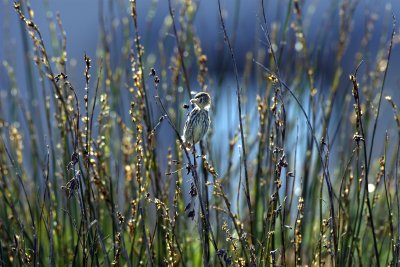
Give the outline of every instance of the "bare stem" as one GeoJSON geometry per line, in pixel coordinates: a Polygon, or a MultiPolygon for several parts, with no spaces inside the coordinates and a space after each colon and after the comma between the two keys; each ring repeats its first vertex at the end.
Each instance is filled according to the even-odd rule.
{"type": "Polygon", "coordinates": [[[253,212],[251,204],[248,172],[247,165],[246,145],[245,143],[242,118],[241,99],[239,79],[238,71],[233,49],[230,42],[229,37],[227,33],[222,13],[221,7],[220,0],[218,0],[219,14],[222,27],[224,35],[224,38],[228,46],[231,56],[233,64],[236,83],[237,87],[236,88],[237,99],[238,105],[238,111],[240,131],[241,137],[242,151],[244,168],[245,176],[245,182],[246,188],[245,193],[248,207],[249,211],[250,223],[250,231],[253,245],[255,245],[254,219],[253,212]]]}

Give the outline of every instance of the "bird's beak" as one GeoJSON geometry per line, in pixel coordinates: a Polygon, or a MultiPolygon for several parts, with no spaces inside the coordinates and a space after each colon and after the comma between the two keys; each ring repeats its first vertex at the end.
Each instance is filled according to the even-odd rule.
{"type": "Polygon", "coordinates": [[[198,99],[194,98],[190,100],[190,103],[193,104],[197,104],[198,103],[198,99]]]}

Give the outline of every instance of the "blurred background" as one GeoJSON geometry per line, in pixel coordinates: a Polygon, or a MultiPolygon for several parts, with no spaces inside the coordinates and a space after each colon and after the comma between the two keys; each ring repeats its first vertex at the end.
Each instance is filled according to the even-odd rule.
{"type": "MultiPolygon", "coordinates": [[[[279,64],[284,80],[290,85],[301,85],[296,90],[302,92],[307,85],[295,82],[295,77],[300,70],[297,63],[304,60],[304,49],[309,57],[309,64],[316,64],[314,77],[317,89],[322,96],[331,89],[336,70],[339,66],[344,77],[353,72],[358,63],[363,59],[364,65],[360,70],[361,74],[372,70],[377,64],[381,63],[385,55],[378,53],[383,46],[388,44],[392,28],[392,15],[399,14],[400,6],[396,1],[311,1],[300,1],[302,14],[301,22],[307,47],[303,47],[294,20],[292,1],[264,1],[266,17],[274,46],[281,56],[279,64]]],[[[111,68],[130,68],[122,65],[126,51],[126,36],[133,31],[129,5],[124,1],[101,1],[85,2],[74,0],[70,1],[34,1],[30,3],[36,23],[41,30],[44,42],[50,49],[60,36],[55,20],[56,13],[60,15],[67,38],[67,47],[69,77],[76,88],[84,88],[83,70],[84,72],[83,56],[86,52],[91,57],[93,66],[98,66],[98,59],[101,58],[102,38],[106,38],[112,46],[111,68]]],[[[236,0],[223,2],[223,14],[226,20],[227,29],[233,44],[241,81],[250,83],[245,90],[254,93],[260,90],[255,73],[262,71],[253,63],[248,63],[249,59],[264,59],[269,49],[263,30],[263,21],[261,1],[245,1],[236,0]],[[253,70],[247,80],[242,81],[247,62],[253,70]]],[[[219,19],[217,2],[211,0],[193,1],[191,24],[191,30],[201,42],[201,47],[207,58],[209,81],[207,85],[217,89],[218,94],[225,91],[227,100],[234,101],[235,95],[232,63],[225,44],[219,19]]],[[[3,62],[8,62],[14,70],[18,88],[25,100],[38,101],[28,93],[34,89],[30,83],[27,60],[31,58],[28,41],[24,35],[24,27],[9,1],[4,0],[0,12],[2,23],[0,35],[0,58],[3,62]]],[[[160,70],[160,41],[164,46],[169,57],[175,43],[167,1],[154,1],[137,1],[139,31],[145,51],[144,59],[147,73],[151,67],[160,70]]],[[[399,79],[396,74],[400,64],[398,60],[392,60],[387,79],[385,91],[398,98],[399,79]]],[[[5,100],[10,92],[10,81],[5,67],[2,63],[0,82],[1,96],[5,100]]],[[[189,77],[195,91],[200,91],[196,83],[195,62],[191,61],[189,77]]],[[[227,109],[221,108],[217,115],[222,117],[219,121],[229,120],[235,123],[236,114],[227,115],[227,109]]],[[[341,76],[339,88],[340,93],[344,93],[349,82],[341,76]]],[[[173,4],[174,12],[178,13],[182,4],[178,1],[173,4]]],[[[195,51],[187,51],[186,57],[191,57],[195,51]]],[[[170,77],[172,73],[166,68],[166,77],[170,77]]],[[[394,46],[393,54],[398,54],[398,48],[394,46]]],[[[383,110],[390,112],[390,107],[383,106],[383,110]]],[[[78,95],[83,95],[83,90],[77,89],[78,95]]],[[[59,51],[55,50],[50,56],[56,56],[59,51]]],[[[168,81],[163,81],[164,88],[168,81]]],[[[395,37],[395,44],[399,42],[395,37]]]]}
{"type": "MultiPolygon", "coordinates": [[[[262,95],[265,90],[263,71],[254,61],[259,62],[274,70],[269,46],[267,42],[262,7],[263,3],[273,48],[279,57],[279,67],[282,78],[299,95],[306,108],[310,104],[306,92],[316,89],[316,124],[322,123],[322,117],[318,110],[324,106],[324,102],[333,100],[328,97],[334,89],[339,101],[332,101],[332,119],[328,124],[328,133],[333,139],[344,126],[343,113],[348,111],[348,106],[344,105],[344,99],[350,97],[351,83],[347,78],[361,61],[360,74],[365,75],[361,84],[370,103],[370,108],[376,108],[372,93],[380,89],[375,70],[379,74],[385,70],[387,53],[394,16],[400,12],[400,4],[392,1],[301,1],[301,20],[296,18],[293,1],[235,1],[223,1],[223,15],[226,21],[226,27],[234,49],[244,97],[244,115],[254,123],[256,95],[262,95]],[[313,89],[307,77],[308,69],[312,69],[313,89]]],[[[61,53],[60,44],[62,36],[55,17],[59,14],[67,40],[66,45],[68,77],[80,98],[84,95],[85,80],[83,75],[85,67],[83,57],[85,53],[92,59],[92,66],[98,69],[104,58],[104,49],[110,49],[110,70],[118,77],[115,85],[122,97],[115,111],[128,121],[129,102],[122,99],[129,99],[126,80],[129,76],[129,54],[132,44],[128,37],[134,32],[130,6],[124,1],[101,1],[85,2],[74,0],[70,1],[34,1],[30,4],[35,22],[41,31],[43,39],[53,60],[61,53]]],[[[238,123],[235,80],[233,65],[225,43],[219,17],[217,2],[211,0],[192,1],[188,11],[182,1],[172,1],[172,8],[176,16],[187,11],[189,15],[176,21],[178,29],[188,23],[187,34],[182,38],[190,43],[195,37],[201,45],[202,52],[207,58],[207,78],[205,86],[219,105],[213,105],[213,142],[232,139],[238,123]]],[[[0,89],[4,116],[8,117],[12,106],[10,95],[18,93],[25,104],[35,106],[43,105],[41,98],[34,95],[40,80],[36,78],[36,71],[30,62],[32,57],[24,26],[9,1],[4,0],[0,12],[2,27],[0,34],[0,54],[1,64],[0,89]],[[9,66],[13,69],[15,84],[6,73],[9,66]]],[[[179,93],[175,96],[166,93],[165,97],[174,97],[180,106],[188,102],[182,79],[174,88],[168,88],[173,78],[173,57],[177,50],[168,1],[137,1],[138,29],[144,50],[144,70],[146,74],[154,67],[161,77],[161,88],[179,93]]],[[[398,73],[400,62],[394,58],[390,63],[384,91],[396,101],[400,96],[399,90],[400,80],[398,73]]],[[[303,116],[298,116],[298,110],[291,102],[288,114],[294,122],[288,134],[293,136],[288,140],[296,140],[298,126],[300,140],[309,134],[303,116]]],[[[186,45],[184,56],[188,59],[187,66],[192,91],[196,92],[202,90],[196,80],[198,69],[193,48],[186,45]]],[[[162,125],[160,129],[159,142],[164,151],[176,140],[170,127],[162,125]]],[[[382,106],[382,113],[379,127],[394,132],[391,107],[387,104],[382,106]]],[[[229,151],[228,141],[225,147],[215,146],[209,147],[217,159],[229,151]]],[[[256,136],[258,124],[252,123],[247,134],[252,138],[256,136]]],[[[399,55],[397,34],[394,39],[393,55],[399,55]]],[[[184,117],[180,115],[178,125],[180,131],[183,127],[184,117]]],[[[382,140],[385,131],[378,131],[378,139],[382,140]]],[[[43,136],[39,141],[42,148],[45,143],[43,136]]],[[[335,156],[337,146],[333,146],[331,153],[335,156]]],[[[152,103],[154,112],[160,113],[152,103]]],[[[222,164],[221,168],[226,168],[228,164],[222,164]]],[[[156,94],[150,91],[150,98],[156,94]]],[[[300,154],[306,150],[300,148],[300,154]]],[[[234,153],[239,155],[237,148],[234,153]]]]}
{"type": "MultiPolygon", "coordinates": [[[[395,153],[399,142],[398,131],[393,115],[393,106],[384,98],[389,95],[394,103],[400,103],[400,46],[399,24],[394,22],[400,15],[400,2],[387,0],[266,0],[262,1],[224,0],[222,4],[222,13],[237,64],[242,101],[245,143],[247,150],[251,193],[256,206],[255,217],[261,219],[268,210],[267,200],[273,193],[276,149],[286,157],[288,167],[282,171],[282,188],[278,193],[281,199],[291,196],[288,211],[288,225],[296,220],[299,198],[305,199],[304,225],[318,223],[316,202],[321,199],[327,200],[326,190],[319,181],[324,170],[302,110],[288,90],[273,83],[274,75],[280,77],[298,98],[310,120],[316,139],[327,141],[326,161],[337,195],[345,183],[340,180],[348,170],[345,166],[355,158],[354,136],[356,131],[351,81],[349,77],[361,63],[357,73],[369,156],[370,178],[380,174],[380,157],[386,152],[391,155],[391,174],[394,178],[395,153]],[[384,146],[386,133],[390,141],[384,146]],[[393,30],[392,49],[390,44],[393,30]],[[377,124],[375,118],[379,109],[377,124]]],[[[145,105],[146,112],[135,118],[146,122],[144,145],[151,149],[154,165],[145,172],[154,183],[146,186],[150,196],[171,201],[175,190],[175,177],[165,174],[171,171],[171,158],[187,162],[176,148],[176,134],[169,123],[159,120],[164,114],[154,97],[158,94],[174,124],[181,133],[188,110],[182,106],[189,103],[189,88],[192,92],[207,91],[212,95],[211,128],[198,150],[216,170],[234,211],[247,222],[244,183],[243,149],[240,136],[235,68],[222,31],[217,0],[171,0],[171,11],[167,0],[136,0],[137,28],[132,18],[130,1],[112,0],[86,1],[70,0],[65,1],[24,1],[20,3],[24,14],[38,26],[54,75],[63,73],[80,102],[76,107],[71,104],[71,117],[77,106],[84,112],[87,95],[89,106],[98,103],[94,110],[93,145],[95,151],[105,145],[107,175],[114,183],[115,205],[121,210],[128,210],[132,197],[127,188],[131,181],[128,161],[133,160],[135,141],[141,133],[133,122],[132,102],[145,105]],[[84,54],[91,58],[90,81],[86,84],[84,54]],[[139,35],[143,53],[139,62],[135,33],[139,35]],[[153,67],[161,81],[157,86],[149,74],[153,67]],[[141,102],[142,90],[146,92],[146,104],[141,102]],[[177,38],[183,51],[181,56],[177,44],[177,38]],[[108,107],[105,123],[101,118],[108,107]],[[137,75],[144,77],[136,84],[137,75]],[[186,71],[182,66],[183,55],[186,71]],[[103,135],[105,127],[110,131],[103,135]]],[[[36,67],[41,58],[31,40],[29,32],[10,1],[2,0],[0,11],[0,128],[13,156],[20,157],[19,169],[23,170],[24,178],[29,182],[40,180],[40,171],[44,166],[48,145],[62,159],[50,158],[50,171],[59,185],[66,184],[70,177],[65,168],[75,147],[74,142],[62,134],[54,92],[45,72],[36,67]],[[20,150],[12,136],[13,129],[20,134],[20,150]]],[[[186,174],[184,166],[175,166],[183,179],[183,203],[190,202],[191,175],[186,174]]],[[[312,227],[302,227],[305,243],[310,249],[317,231],[312,227]]],[[[214,190],[211,186],[203,191],[217,207],[220,203],[213,196],[214,190]]],[[[28,193],[43,192],[44,182],[28,187],[28,193]]],[[[210,216],[218,221],[212,224],[217,228],[221,225],[217,209],[210,216]]],[[[74,95],[63,86],[65,97],[73,103],[74,95]]],[[[329,206],[321,204],[321,213],[328,214],[329,206]]],[[[380,184],[374,180],[371,184],[371,194],[380,184]]],[[[204,171],[205,182],[216,180],[204,171]]],[[[55,188],[56,194],[65,199],[60,189],[55,188]]],[[[156,214],[155,208],[150,206],[150,214],[156,214]]],[[[156,228],[157,223],[150,219],[150,225],[156,228]]],[[[76,152],[83,158],[84,150],[76,152]]],[[[198,226],[191,225],[184,229],[193,229],[198,226]]],[[[307,264],[313,258],[305,256],[307,264]]]]}

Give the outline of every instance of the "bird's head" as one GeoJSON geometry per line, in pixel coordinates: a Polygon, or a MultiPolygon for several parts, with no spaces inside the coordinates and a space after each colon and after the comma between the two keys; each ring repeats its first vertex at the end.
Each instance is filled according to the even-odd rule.
{"type": "Polygon", "coordinates": [[[197,106],[202,109],[207,109],[210,107],[211,103],[211,98],[209,94],[205,92],[202,92],[198,93],[189,101],[193,104],[197,106]]]}

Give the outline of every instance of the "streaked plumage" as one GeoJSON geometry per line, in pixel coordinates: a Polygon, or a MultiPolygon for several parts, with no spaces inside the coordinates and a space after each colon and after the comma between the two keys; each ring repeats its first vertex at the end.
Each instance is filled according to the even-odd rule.
{"type": "Polygon", "coordinates": [[[189,147],[195,144],[200,141],[207,132],[210,124],[209,110],[211,102],[211,99],[208,93],[203,92],[196,94],[194,98],[189,101],[194,104],[194,108],[190,113],[185,123],[182,138],[185,146],[189,147]]]}

